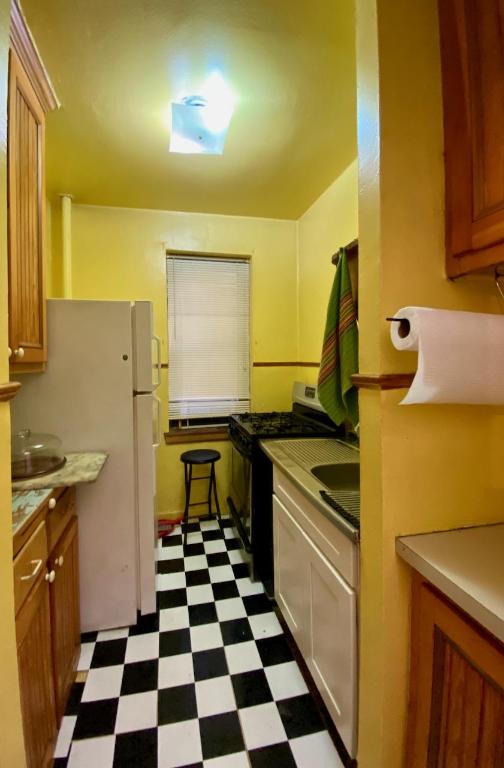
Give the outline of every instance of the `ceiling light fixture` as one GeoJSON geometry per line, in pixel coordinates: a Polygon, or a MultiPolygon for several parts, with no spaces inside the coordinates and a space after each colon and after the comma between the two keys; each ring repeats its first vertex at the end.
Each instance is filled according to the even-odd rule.
{"type": "Polygon", "coordinates": [[[223,154],[228,129],[235,109],[235,98],[229,86],[218,72],[214,72],[204,82],[199,95],[184,96],[171,104],[172,127],[170,145],[170,152],[190,154],[223,154]]]}

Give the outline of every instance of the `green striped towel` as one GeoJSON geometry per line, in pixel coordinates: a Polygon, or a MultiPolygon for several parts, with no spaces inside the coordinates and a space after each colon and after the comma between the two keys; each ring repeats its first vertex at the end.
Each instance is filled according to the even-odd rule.
{"type": "Polygon", "coordinates": [[[328,307],[321,362],[318,381],[318,394],[321,403],[333,421],[338,425],[348,419],[354,427],[359,423],[358,402],[358,393],[350,378],[358,371],[358,332],[355,305],[353,300],[346,252],[343,247],[339,253],[339,258],[328,307]]]}

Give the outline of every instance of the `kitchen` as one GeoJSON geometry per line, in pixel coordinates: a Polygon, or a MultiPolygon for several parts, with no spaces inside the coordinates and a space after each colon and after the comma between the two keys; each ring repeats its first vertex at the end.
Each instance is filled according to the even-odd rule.
{"type": "MultiPolygon", "coordinates": [[[[469,276],[451,283],[443,276],[444,248],[442,133],[442,110],[437,12],[434,3],[413,3],[406,9],[363,0],[357,3],[358,118],[359,148],[327,183],[328,191],[298,219],[253,219],[251,214],[228,221],[221,215],[130,210],[134,205],[111,207],[97,196],[94,206],[70,202],[73,298],[82,299],[153,299],[156,329],[167,340],[164,275],[166,250],[253,255],[252,313],[254,346],[252,376],[253,410],[290,410],[292,382],[299,379],[313,385],[316,379],[328,295],[334,272],[330,256],[359,235],[360,370],[375,376],[412,372],[417,358],[397,353],[392,347],[385,318],[406,304],[497,313],[501,312],[492,276],[469,276]]],[[[502,521],[499,458],[501,411],[498,407],[460,406],[396,408],[404,392],[377,388],[360,390],[361,428],[361,505],[359,667],[359,765],[401,765],[404,741],[408,690],[410,571],[395,555],[395,536],[502,521]]],[[[180,512],[184,502],[180,444],[166,444],[158,453],[158,495],[163,513],[180,512]]],[[[50,204],[52,296],[62,295],[60,210],[58,201],[50,204]]],[[[10,700],[2,750],[12,765],[22,764],[19,749],[20,721],[16,706],[10,700]]],[[[7,604],[2,630],[5,676],[15,691],[14,626],[7,604]]],[[[44,11],[27,5],[24,9],[56,87],[58,78],[43,47],[44,11]]],[[[163,424],[167,424],[167,368],[162,368],[163,424]]],[[[1,562],[6,585],[12,580],[7,564],[13,554],[5,548],[1,562]]],[[[61,147],[62,165],[70,165],[69,151],[58,137],[54,148],[61,147]]],[[[6,459],[2,488],[7,501],[11,490],[6,459]]],[[[218,487],[226,488],[225,460],[220,462],[218,487]]],[[[85,160],[97,175],[101,159],[91,154],[85,160]]],[[[212,443],[227,459],[228,444],[212,443]]],[[[58,193],[73,193],[70,187],[59,185],[58,193]]],[[[333,123],[341,131],[339,115],[333,123]]],[[[5,359],[3,381],[8,379],[5,359]]]]}

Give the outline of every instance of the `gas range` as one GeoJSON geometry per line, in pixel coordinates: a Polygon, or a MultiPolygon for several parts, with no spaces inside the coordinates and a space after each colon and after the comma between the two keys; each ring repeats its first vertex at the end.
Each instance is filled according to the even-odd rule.
{"type": "Polygon", "coordinates": [[[335,434],[335,428],[321,424],[294,412],[269,412],[265,413],[236,414],[229,417],[229,430],[230,438],[235,446],[244,456],[251,457],[260,440],[265,439],[276,439],[292,437],[315,436],[325,436],[329,434],[335,434]]]}
{"type": "Polygon", "coordinates": [[[251,457],[260,440],[303,437],[318,437],[336,435],[340,432],[325,413],[303,405],[302,403],[294,402],[292,411],[276,412],[262,412],[231,415],[229,419],[229,430],[230,438],[235,446],[244,456],[251,457]]]}
{"type": "Polygon", "coordinates": [[[289,412],[275,412],[253,413],[238,414],[231,416],[232,420],[237,422],[248,433],[258,438],[272,436],[276,437],[292,435],[293,436],[300,436],[317,431],[320,427],[316,422],[312,422],[290,410],[289,412]]]}
{"type": "Polygon", "coordinates": [[[260,442],[269,439],[320,437],[337,437],[343,434],[342,428],[335,426],[318,401],[316,388],[297,382],[294,386],[292,411],[234,414],[229,417],[229,436],[232,444],[231,459],[231,486],[228,506],[245,549],[250,557],[251,578],[262,579],[268,594],[273,595],[273,560],[272,507],[273,478],[271,461],[261,449],[260,442]]]}

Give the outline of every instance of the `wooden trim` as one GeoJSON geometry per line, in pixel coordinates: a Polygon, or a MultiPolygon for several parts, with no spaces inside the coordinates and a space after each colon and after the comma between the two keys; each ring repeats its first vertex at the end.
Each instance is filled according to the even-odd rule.
{"type": "Polygon", "coordinates": [[[318,362],[311,362],[289,361],[266,361],[262,362],[260,361],[258,362],[253,362],[251,367],[314,367],[318,368],[321,364],[318,362]]]}
{"type": "Polygon", "coordinates": [[[11,2],[10,27],[10,41],[11,45],[19,57],[39,100],[41,106],[45,113],[59,108],[60,104],[31,34],[24,17],[16,1],[11,2]]]}
{"type": "Polygon", "coordinates": [[[10,362],[9,369],[10,374],[44,373],[46,369],[46,362],[32,363],[14,363],[10,362]]]}
{"type": "MultiPolygon", "coordinates": [[[[257,367],[261,368],[268,367],[304,367],[319,368],[321,363],[317,362],[312,362],[290,361],[259,361],[252,363],[252,367],[257,367]]],[[[169,369],[169,363],[161,363],[161,369],[169,369]]]]}
{"type": "Polygon", "coordinates": [[[402,389],[409,388],[413,381],[415,374],[411,373],[377,374],[359,374],[361,373],[350,376],[353,383],[357,388],[388,390],[395,389],[402,389]]]}
{"type": "Polygon", "coordinates": [[[199,428],[177,429],[172,429],[168,432],[164,433],[165,444],[176,444],[191,443],[208,442],[227,441],[229,438],[229,432],[227,427],[201,427],[199,428]]]}
{"type": "Polygon", "coordinates": [[[0,384],[0,402],[6,402],[11,400],[15,397],[21,386],[20,382],[13,381],[0,384]]]}
{"type": "MultiPolygon", "coordinates": [[[[347,253],[347,257],[350,259],[356,258],[358,255],[358,239],[355,239],[345,246],[344,247],[347,253]]],[[[339,258],[339,251],[332,256],[331,260],[332,264],[337,265],[339,258]]]]}

